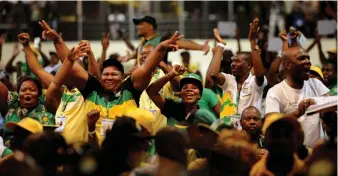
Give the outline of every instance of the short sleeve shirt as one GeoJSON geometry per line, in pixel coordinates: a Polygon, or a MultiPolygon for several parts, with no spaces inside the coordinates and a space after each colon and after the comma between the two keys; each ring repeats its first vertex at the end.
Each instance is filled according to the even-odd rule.
{"type": "MultiPolygon", "coordinates": [[[[296,111],[300,102],[305,99],[311,98],[312,97],[321,96],[329,92],[329,89],[320,81],[316,79],[310,78],[309,80],[305,81],[302,89],[294,89],[287,84],[285,80],[278,84],[273,87],[268,91],[266,99],[266,113],[276,112],[288,114],[292,113],[296,111]]],[[[304,144],[309,147],[313,147],[317,140],[323,137],[323,130],[320,123],[319,113],[304,117],[305,115],[298,119],[302,126],[305,135],[304,144]]]]}
{"type": "Polygon", "coordinates": [[[198,106],[201,108],[206,109],[213,113],[217,117],[219,117],[219,114],[216,114],[213,109],[217,104],[219,101],[219,100],[216,94],[211,90],[207,88],[204,88],[203,90],[201,99],[198,102],[198,106]]]}
{"type": "Polygon", "coordinates": [[[248,77],[243,84],[240,92],[238,92],[236,79],[235,79],[234,75],[222,73],[225,77],[225,81],[223,85],[219,85],[222,90],[223,90],[223,94],[221,108],[221,113],[220,117],[222,118],[226,116],[229,116],[237,114],[241,114],[243,110],[250,106],[254,106],[261,111],[261,105],[263,93],[263,91],[267,84],[267,80],[264,76],[264,81],[262,85],[260,86],[257,85],[255,80],[255,76],[250,73],[248,77]]]}
{"type": "Polygon", "coordinates": [[[85,100],[84,110],[83,114],[85,117],[87,113],[93,109],[100,110],[100,117],[96,125],[96,130],[98,137],[101,129],[101,123],[102,119],[106,118],[110,119],[114,119],[118,116],[122,116],[129,108],[134,108],[138,107],[139,98],[142,92],[135,89],[132,82],[131,77],[127,77],[122,84],[120,91],[115,93],[111,92],[106,92],[102,86],[99,80],[89,74],[88,80],[86,84],[84,89],[80,91],[83,96],[85,100]],[[107,97],[104,95],[110,95],[107,97]]]}

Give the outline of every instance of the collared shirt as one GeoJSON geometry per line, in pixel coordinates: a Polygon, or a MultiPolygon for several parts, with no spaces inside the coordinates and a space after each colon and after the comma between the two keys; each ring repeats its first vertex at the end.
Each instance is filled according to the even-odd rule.
{"type": "Polygon", "coordinates": [[[87,141],[88,136],[86,132],[87,127],[87,123],[86,116],[81,114],[84,110],[85,112],[84,105],[84,99],[80,91],[76,88],[69,90],[65,85],[64,88],[63,93],[62,95],[60,104],[56,112],[55,118],[56,117],[57,118],[61,116],[65,116],[64,127],[62,134],[64,137],[67,143],[70,144],[78,142],[82,143],[87,141]]]}
{"type": "Polygon", "coordinates": [[[237,82],[234,76],[230,74],[221,73],[225,76],[225,81],[223,85],[219,85],[221,89],[222,87],[223,92],[221,108],[221,113],[220,117],[223,118],[229,116],[231,116],[237,114],[241,114],[243,110],[250,106],[254,106],[261,111],[261,103],[262,99],[263,91],[267,84],[267,80],[264,76],[264,81],[262,85],[260,86],[257,85],[255,80],[255,76],[254,76],[250,73],[249,75],[243,84],[240,92],[238,92],[237,86],[237,82]]]}
{"type": "Polygon", "coordinates": [[[82,115],[86,116],[87,113],[93,109],[100,110],[100,117],[96,125],[96,133],[99,137],[99,141],[103,139],[100,134],[101,128],[101,123],[103,119],[114,119],[118,116],[122,115],[130,108],[137,108],[140,96],[142,92],[134,88],[132,82],[131,77],[128,78],[122,83],[120,91],[115,93],[107,92],[106,93],[99,80],[89,74],[88,80],[83,90],[80,90],[85,100],[85,104],[84,106],[85,110],[82,115]],[[103,94],[108,94],[109,96],[107,97],[103,94]]]}

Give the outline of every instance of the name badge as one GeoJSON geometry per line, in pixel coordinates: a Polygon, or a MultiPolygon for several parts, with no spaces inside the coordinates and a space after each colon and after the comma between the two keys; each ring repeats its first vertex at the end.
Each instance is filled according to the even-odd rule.
{"type": "Polygon", "coordinates": [[[115,121],[116,120],[110,119],[103,119],[101,123],[101,129],[100,134],[101,136],[105,136],[107,131],[111,129],[115,121]]]}
{"type": "Polygon", "coordinates": [[[66,116],[59,116],[55,118],[55,122],[58,127],[55,129],[55,132],[62,133],[64,129],[66,120],[66,116]]]}

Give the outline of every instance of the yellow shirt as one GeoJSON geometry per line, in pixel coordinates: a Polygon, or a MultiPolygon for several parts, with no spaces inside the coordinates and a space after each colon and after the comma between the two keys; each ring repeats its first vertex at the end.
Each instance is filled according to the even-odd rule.
{"type": "Polygon", "coordinates": [[[61,100],[61,102],[56,112],[55,118],[56,116],[56,118],[60,116],[65,116],[65,125],[62,134],[68,144],[77,143],[83,143],[88,141],[88,130],[87,119],[85,115],[83,115],[84,109],[84,99],[79,90],[75,88],[75,89],[70,90],[65,87],[61,100]]]}
{"type": "MultiPolygon", "coordinates": [[[[145,90],[141,95],[139,103],[139,108],[145,109],[153,112],[153,113],[155,117],[155,122],[153,126],[153,130],[152,130],[154,134],[162,128],[166,126],[167,124],[167,118],[163,115],[162,115],[160,110],[154,103],[150,98],[146,92],[145,90]]],[[[165,97],[169,97],[175,99],[174,92],[170,82],[168,82],[162,89],[160,92],[161,95],[165,97]]],[[[160,69],[159,68],[152,78],[150,82],[150,84],[157,80],[165,75],[164,72],[160,69]]]]}

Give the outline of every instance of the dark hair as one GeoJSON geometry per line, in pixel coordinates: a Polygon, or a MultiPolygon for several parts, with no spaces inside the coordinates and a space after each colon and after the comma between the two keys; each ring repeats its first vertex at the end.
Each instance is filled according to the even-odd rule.
{"type": "Polygon", "coordinates": [[[116,59],[108,59],[103,62],[103,66],[101,72],[105,69],[104,68],[111,66],[113,66],[117,68],[118,70],[122,72],[123,75],[124,73],[124,68],[122,64],[116,59]]]}
{"type": "Polygon", "coordinates": [[[323,62],[323,65],[327,65],[332,64],[334,67],[334,71],[337,71],[337,63],[336,62],[331,60],[327,60],[324,64],[323,62]]]}
{"type": "Polygon", "coordinates": [[[17,86],[17,93],[19,93],[20,89],[21,86],[23,82],[27,81],[31,81],[35,83],[38,89],[38,95],[41,96],[42,94],[42,86],[39,80],[36,79],[32,77],[26,75],[26,76],[21,77],[19,80],[19,82],[17,86]]]}
{"type": "Polygon", "coordinates": [[[250,52],[240,52],[236,55],[238,56],[239,55],[244,55],[244,60],[246,60],[249,65],[252,66],[253,66],[252,57],[250,52]]]}
{"type": "Polygon", "coordinates": [[[187,141],[184,135],[177,128],[173,127],[165,127],[158,132],[155,137],[155,147],[158,154],[158,155],[180,163],[184,165],[186,165],[187,164],[185,151],[187,141]]]}
{"type": "Polygon", "coordinates": [[[181,57],[190,57],[190,53],[188,51],[184,51],[180,53],[181,57]]]}
{"type": "Polygon", "coordinates": [[[130,151],[138,151],[142,150],[140,147],[143,142],[149,142],[144,139],[137,138],[129,134],[136,132],[136,121],[129,117],[124,116],[122,117],[118,117],[115,122],[111,130],[106,133],[106,137],[102,144],[102,149],[98,156],[98,171],[101,173],[98,175],[119,175],[125,171],[129,171],[133,169],[128,164],[127,158],[130,151]]]}

